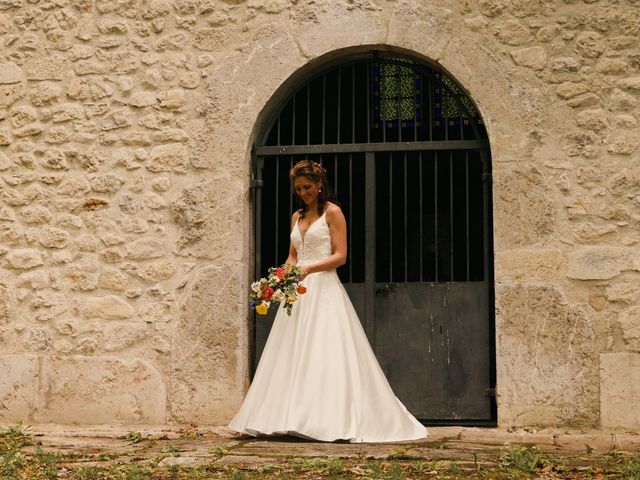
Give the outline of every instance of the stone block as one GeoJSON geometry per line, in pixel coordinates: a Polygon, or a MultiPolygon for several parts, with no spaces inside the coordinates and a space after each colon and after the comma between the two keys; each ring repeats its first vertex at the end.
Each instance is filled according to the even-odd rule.
{"type": "Polygon", "coordinates": [[[606,41],[600,33],[592,31],[582,31],[576,38],[576,45],[578,49],[582,54],[584,56],[588,58],[593,58],[598,57],[603,53],[606,48],[606,41]]]}
{"type": "Polygon", "coordinates": [[[244,367],[240,365],[237,352],[242,350],[241,339],[244,335],[244,315],[239,313],[243,310],[238,293],[242,290],[241,268],[230,265],[221,264],[210,267],[203,267],[192,275],[188,282],[189,287],[180,308],[180,318],[173,335],[171,355],[170,407],[172,415],[177,421],[214,424],[228,421],[235,413],[238,399],[242,397],[244,380],[243,375],[244,367]]]}
{"type": "Polygon", "coordinates": [[[62,196],[79,197],[83,196],[91,191],[90,185],[85,175],[77,173],[66,176],[58,188],[57,193],[62,196]]]}
{"type": "Polygon", "coordinates": [[[21,68],[12,62],[2,62],[0,65],[0,84],[10,84],[22,82],[26,78],[21,68]]]}
{"type": "Polygon", "coordinates": [[[185,255],[213,259],[222,257],[236,259],[241,259],[241,243],[231,240],[243,235],[242,212],[243,208],[239,185],[234,188],[230,185],[237,185],[238,180],[234,178],[221,177],[215,180],[202,181],[194,185],[184,188],[181,194],[171,205],[171,210],[176,221],[182,228],[177,244],[181,255],[185,255]]]}
{"type": "Polygon", "coordinates": [[[152,92],[136,92],[129,97],[127,102],[128,104],[140,108],[155,105],[157,100],[156,98],[156,94],[152,92]]]}
{"type": "Polygon", "coordinates": [[[100,275],[99,280],[99,286],[104,289],[118,291],[123,291],[127,285],[128,277],[124,274],[118,270],[113,268],[105,268],[100,275]]]}
{"type": "Polygon", "coordinates": [[[95,290],[98,286],[98,273],[95,265],[88,265],[76,264],[66,268],[63,275],[69,287],[73,291],[90,291],[95,290]]]}
{"type": "Polygon", "coordinates": [[[38,116],[37,112],[35,108],[31,106],[26,106],[22,105],[12,109],[10,113],[11,124],[15,128],[20,128],[25,126],[37,120],[38,116]]]}
{"type": "Polygon", "coordinates": [[[0,278],[0,327],[10,323],[13,319],[11,318],[13,301],[13,292],[12,292],[14,285],[13,280],[8,276],[0,278]]]}
{"type": "Polygon", "coordinates": [[[22,421],[26,423],[38,421],[37,412],[41,404],[40,383],[41,379],[40,366],[38,357],[31,355],[1,355],[0,360],[0,406],[0,423],[11,424],[22,421]]]}
{"type": "Polygon", "coordinates": [[[629,343],[633,344],[634,347],[638,347],[640,339],[640,306],[634,306],[620,312],[618,320],[623,332],[623,338],[629,343]]]}
{"type": "Polygon", "coordinates": [[[531,41],[531,36],[529,27],[515,19],[510,19],[503,22],[496,24],[494,28],[494,33],[500,42],[507,45],[516,46],[525,45],[531,41]]]}
{"type": "Polygon", "coordinates": [[[439,59],[454,31],[458,26],[453,4],[445,2],[437,4],[425,3],[413,0],[406,0],[397,3],[386,27],[386,38],[384,38],[385,29],[380,22],[380,18],[373,17],[357,19],[357,28],[348,25],[352,20],[345,14],[341,34],[356,39],[354,44],[367,44],[384,43],[397,45],[420,52],[424,55],[433,59],[439,59]],[[367,35],[362,40],[358,39],[362,26],[367,35]]]}
{"type": "Polygon", "coordinates": [[[509,280],[524,281],[553,281],[562,277],[566,268],[566,255],[562,250],[552,249],[516,249],[496,252],[495,259],[496,277],[503,281],[509,280]]]}
{"type": "Polygon", "coordinates": [[[555,207],[549,196],[549,190],[541,172],[536,166],[524,166],[509,172],[505,172],[499,175],[495,175],[495,197],[494,210],[495,214],[496,246],[512,247],[538,243],[552,233],[555,228],[555,207]]]}
{"type": "MultiPolygon", "coordinates": [[[[0,109],[6,109],[25,96],[26,92],[26,88],[24,82],[9,84],[0,84],[0,109]]],[[[2,112],[0,115],[4,115],[2,112]]]]}
{"type": "Polygon", "coordinates": [[[39,56],[34,57],[27,62],[24,67],[27,79],[32,81],[49,80],[63,80],[65,72],[68,71],[66,57],[61,54],[51,54],[53,55],[39,56]]]}
{"type": "Polygon", "coordinates": [[[577,58],[573,57],[553,57],[550,61],[549,66],[553,72],[575,72],[579,70],[580,66],[580,62],[577,58]]]}
{"type": "Polygon", "coordinates": [[[213,28],[205,28],[196,30],[193,41],[193,46],[197,49],[203,51],[217,51],[224,48],[224,44],[227,39],[227,35],[219,29],[213,28]]]}
{"type": "Polygon", "coordinates": [[[589,92],[590,88],[588,85],[583,82],[575,82],[567,81],[569,82],[564,82],[558,85],[556,92],[557,92],[558,96],[564,99],[568,99],[589,92]]]}
{"type": "Polygon", "coordinates": [[[603,129],[607,127],[609,123],[607,116],[605,111],[601,109],[593,109],[589,110],[584,110],[580,112],[576,115],[577,124],[582,127],[592,130],[598,131],[603,129]]]}
{"type": "Polygon", "coordinates": [[[595,67],[596,71],[606,74],[621,74],[626,72],[628,68],[628,64],[624,61],[619,59],[613,58],[600,58],[595,67]]]}
{"type": "Polygon", "coordinates": [[[166,388],[159,371],[148,362],[141,359],[126,360],[113,357],[100,357],[71,356],[67,357],[48,357],[43,360],[42,386],[44,394],[44,404],[40,417],[40,423],[83,424],[128,424],[132,423],[163,424],[166,420],[166,388]]]}
{"type": "Polygon", "coordinates": [[[152,172],[166,172],[185,173],[189,164],[189,156],[188,151],[182,144],[177,143],[173,144],[163,145],[154,148],[151,152],[149,160],[146,164],[146,168],[152,172]]]}
{"type": "Polygon", "coordinates": [[[34,249],[18,249],[9,252],[5,258],[8,264],[11,268],[22,269],[29,269],[43,264],[43,260],[39,251],[34,249]]]}
{"type": "Polygon", "coordinates": [[[112,173],[107,173],[109,174],[99,175],[91,179],[91,187],[95,192],[102,193],[116,193],[125,182],[124,179],[117,175],[112,173]]]}
{"type": "Polygon", "coordinates": [[[635,76],[633,77],[629,77],[621,79],[616,83],[620,88],[636,92],[640,92],[640,76],[635,76]]]}
{"type": "Polygon", "coordinates": [[[497,371],[499,422],[504,426],[530,426],[534,425],[555,426],[567,425],[593,427],[598,422],[598,399],[597,350],[592,322],[585,309],[568,304],[561,291],[552,285],[515,285],[497,289],[496,293],[497,371]]]}
{"type": "Polygon", "coordinates": [[[152,239],[140,239],[127,244],[127,257],[134,260],[139,260],[162,257],[165,254],[164,249],[161,243],[152,239]]]}
{"type": "Polygon", "coordinates": [[[18,8],[23,7],[23,0],[0,0],[0,10],[8,10],[14,8],[18,8]]]}
{"type": "Polygon", "coordinates": [[[620,352],[618,353],[605,353],[600,355],[600,419],[602,428],[630,431],[637,431],[640,427],[640,417],[636,406],[640,404],[640,352],[620,352]]]}
{"type": "Polygon", "coordinates": [[[604,280],[614,278],[620,274],[624,265],[624,251],[616,247],[582,247],[576,249],[568,254],[568,270],[567,275],[569,278],[581,280],[604,280]]]}
{"type": "Polygon", "coordinates": [[[607,300],[613,302],[622,302],[628,304],[634,304],[640,297],[640,285],[636,282],[622,282],[606,287],[605,290],[607,300]]]}
{"type": "Polygon", "coordinates": [[[94,297],[85,301],[82,310],[83,316],[87,318],[99,318],[109,320],[125,319],[133,316],[134,310],[131,305],[121,298],[114,295],[109,295],[101,297],[94,297]]]}
{"type": "Polygon", "coordinates": [[[50,276],[48,272],[40,269],[28,271],[19,275],[16,281],[16,286],[20,287],[24,287],[36,290],[38,290],[49,287],[50,283],[50,276]]]}
{"type": "Polygon", "coordinates": [[[547,55],[545,50],[541,47],[530,47],[513,51],[511,54],[514,61],[517,65],[527,67],[536,70],[541,70],[545,68],[547,61],[547,55]]]}
{"type": "Polygon", "coordinates": [[[625,131],[612,134],[608,141],[609,144],[607,148],[607,152],[619,155],[631,155],[637,150],[640,145],[640,141],[638,139],[637,134],[630,132],[623,132],[625,131]]]}
{"type": "Polygon", "coordinates": [[[168,279],[173,276],[176,270],[175,263],[164,261],[162,262],[152,263],[141,266],[135,270],[135,274],[141,279],[148,282],[156,282],[168,279]]]}
{"type": "Polygon", "coordinates": [[[186,99],[185,92],[181,89],[172,89],[170,90],[164,91],[157,94],[157,99],[161,107],[171,110],[178,110],[186,105],[186,99]]]}
{"type": "Polygon", "coordinates": [[[51,226],[46,226],[41,229],[38,236],[38,240],[41,245],[48,248],[57,248],[59,249],[64,248],[68,245],[70,238],[70,234],[62,229],[51,226]]]}

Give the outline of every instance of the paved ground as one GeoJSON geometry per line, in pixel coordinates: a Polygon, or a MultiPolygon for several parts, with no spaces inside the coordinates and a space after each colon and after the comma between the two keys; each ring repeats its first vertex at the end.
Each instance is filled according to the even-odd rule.
{"type": "MultiPolygon", "coordinates": [[[[214,463],[252,469],[267,465],[278,465],[293,457],[314,458],[338,457],[360,459],[455,460],[461,467],[477,465],[490,466],[497,464],[508,445],[525,445],[545,454],[551,454],[575,456],[575,461],[588,463],[590,456],[602,455],[614,451],[637,456],[640,452],[640,434],[632,432],[625,433],[564,431],[560,430],[506,430],[490,428],[429,427],[430,437],[424,441],[414,441],[377,444],[351,444],[347,442],[328,443],[309,441],[294,437],[252,437],[240,435],[225,427],[150,428],[146,426],[128,426],[124,428],[90,427],[75,427],[55,425],[23,427],[24,432],[29,435],[47,451],[91,455],[96,466],[115,460],[120,456],[140,460],[169,453],[162,461],[163,465],[200,465],[214,463]]],[[[82,465],[88,465],[85,457],[82,465]]]]}

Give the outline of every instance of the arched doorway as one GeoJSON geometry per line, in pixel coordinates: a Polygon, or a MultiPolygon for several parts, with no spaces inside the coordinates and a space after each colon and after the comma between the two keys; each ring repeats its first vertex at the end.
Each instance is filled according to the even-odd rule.
{"type": "MultiPolygon", "coordinates": [[[[397,396],[417,418],[428,423],[492,423],[496,421],[491,200],[491,165],[488,138],[480,114],[459,85],[445,72],[403,55],[376,52],[353,59],[343,59],[318,73],[301,86],[284,102],[276,117],[254,144],[254,186],[256,275],[264,275],[268,267],[280,264],[286,258],[289,246],[290,215],[295,207],[288,177],[289,168],[301,158],[310,158],[325,165],[348,222],[348,263],[337,271],[353,302],[379,362],[397,396]]],[[[254,347],[252,367],[256,367],[272,323],[273,313],[254,322],[254,347]]]]}

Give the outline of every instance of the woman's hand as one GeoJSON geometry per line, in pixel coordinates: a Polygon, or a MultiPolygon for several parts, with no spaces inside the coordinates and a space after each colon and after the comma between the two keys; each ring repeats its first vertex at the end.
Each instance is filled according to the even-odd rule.
{"type": "Polygon", "coordinates": [[[307,271],[306,267],[298,267],[302,272],[301,274],[296,277],[299,282],[303,280],[308,276],[310,272],[307,271]]]}

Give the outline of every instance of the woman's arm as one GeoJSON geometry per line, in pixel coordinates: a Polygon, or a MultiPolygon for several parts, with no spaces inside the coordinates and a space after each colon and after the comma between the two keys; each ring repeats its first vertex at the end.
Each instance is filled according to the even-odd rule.
{"type": "Polygon", "coordinates": [[[347,256],[347,250],[346,221],[342,211],[337,205],[330,205],[326,212],[326,219],[330,230],[332,249],[333,254],[317,262],[307,265],[304,269],[305,275],[311,273],[330,270],[334,269],[345,264],[347,256]]]}
{"type": "MultiPolygon", "coordinates": [[[[289,264],[295,266],[297,265],[297,253],[294,247],[292,242],[290,242],[290,248],[288,257],[284,264],[289,264]]],[[[299,215],[299,211],[295,211],[292,216],[291,223],[291,230],[295,224],[297,220],[299,215]]]]}

